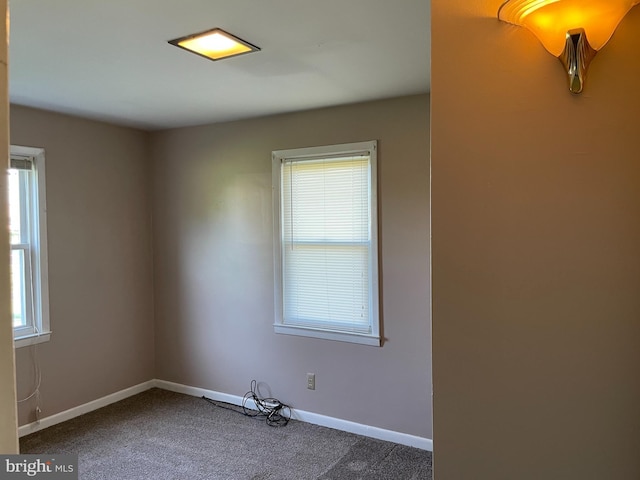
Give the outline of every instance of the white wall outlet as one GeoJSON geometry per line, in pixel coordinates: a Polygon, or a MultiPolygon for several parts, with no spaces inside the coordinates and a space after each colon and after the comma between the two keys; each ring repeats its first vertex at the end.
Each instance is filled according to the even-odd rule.
{"type": "Polygon", "coordinates": [[[315,374],[313,373],[307,373],[307,388],[311,390],[315,390],[315,374]]]}

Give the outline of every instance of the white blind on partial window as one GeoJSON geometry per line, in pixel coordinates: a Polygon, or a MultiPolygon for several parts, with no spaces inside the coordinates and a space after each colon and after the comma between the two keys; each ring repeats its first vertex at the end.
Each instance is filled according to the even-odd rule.
{"type": "Polygon", "coordinates": [[[282,166],[281,206],[282,210],[283,320],[284,325],[320,326],[341,331],[366,333],[370,331],[370,271],[371,257],[370,162],[368,154],[344,157],[307,160],[285,160],[282,166]]]}
{"type": "Polygon", "coordinates": [[[11,155],[10,160],[10,168],[20,170],[33,170],[33,157],[11,155]]]}

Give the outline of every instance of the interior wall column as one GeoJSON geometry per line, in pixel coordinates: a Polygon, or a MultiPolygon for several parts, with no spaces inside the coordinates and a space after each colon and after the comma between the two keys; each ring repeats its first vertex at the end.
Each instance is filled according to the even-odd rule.
{"type": "MultiPolygon", "coordinates": [[[[18,453],[17,415],[15,376],[13,336],[11,317],[9,245],[8,228],[0,228],[0,285],[0,453],[7,454],[13,454],[18,453]]],[[[5,19],[0,30],[0,34],[3,39],[0,48],[0,150],[5,152],[4,158],[5,168],[8,168],[9,148],[9,111],[8,88],[8,48],[9,16],[6,0],[0,0],[0,8],[5,19]]],[[[8,225],[7,184],[7,175],[3,173],[0,177],[0,225],[8,225]]]]}

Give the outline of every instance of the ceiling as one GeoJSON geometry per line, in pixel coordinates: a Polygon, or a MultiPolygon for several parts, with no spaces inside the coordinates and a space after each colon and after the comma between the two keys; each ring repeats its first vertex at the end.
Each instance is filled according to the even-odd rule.
{"type": "Polygon", "coordinates": [[[10,65],[10,98],[12,103],[72,114],[138,128],[152,130],[217,122],[428,92],[430,79],[429,0],[20,0],[11,2],[10,65]],[[170,45],[167,40],[219,27],[261,48],[259,52],[213,62],[170,45]]]}

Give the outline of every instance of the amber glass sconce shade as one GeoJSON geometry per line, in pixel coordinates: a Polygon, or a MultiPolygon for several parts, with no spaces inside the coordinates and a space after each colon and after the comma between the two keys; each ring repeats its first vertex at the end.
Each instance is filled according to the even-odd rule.
{"type": "Polygon", "coordinates": [[[640,0],[507,0],[498,10],[498,18],[503,21],[529,29],[552,55],[556,56],[564,66],[568,76],[570,91],[575,94],[582,93],[587,69],[594,56],[609,40],[624,17],[640,0]]]}

